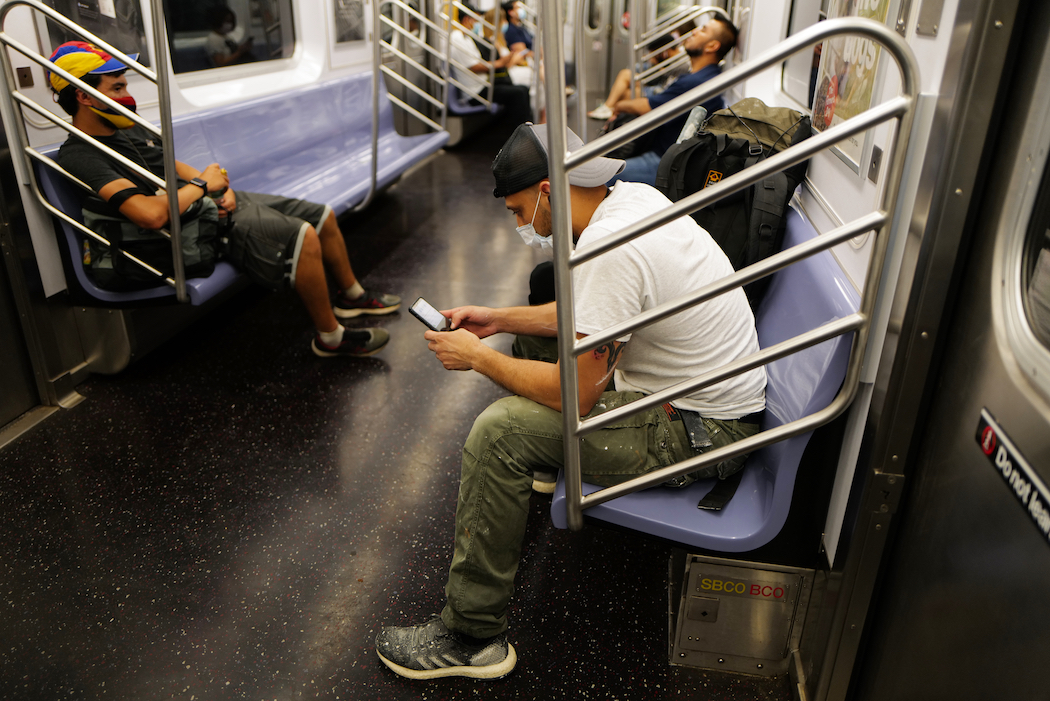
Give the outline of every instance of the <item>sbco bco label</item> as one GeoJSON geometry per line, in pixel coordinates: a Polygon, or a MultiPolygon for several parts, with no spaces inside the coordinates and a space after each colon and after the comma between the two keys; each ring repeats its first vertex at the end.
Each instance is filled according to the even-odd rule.
{"type": "Polygon", "coordinates": [[[703,594],[714,595],[728,595],[760,600],[777,601],[783,602],[787,600],[787,587],[783,584],[762,583],[702,574],[697,579],[697,590],[703,594]]]}
{"type": "Polygon", "coordinates": [[[1024,458],[1020,454],[986,410],[982,410],[976,437],[979,446],[1019,503],[1025,510],[1045,541],[1050,542],[1050,491],[1024,458]]]}

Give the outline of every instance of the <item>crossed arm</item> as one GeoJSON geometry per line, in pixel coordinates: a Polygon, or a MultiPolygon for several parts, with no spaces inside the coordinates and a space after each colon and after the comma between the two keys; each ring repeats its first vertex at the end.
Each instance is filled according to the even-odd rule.
{"type": "MultiPolygon", "coordinates": [[[[119,211],[131,221],[145,229],[157,229],[167,225],[169,216],[167,194],[162,193],[153,195],[135,194],[125,200],[119,207],[119,211]]],[[[201,172],[183,162],[176,162],[176,169],[179,177],[187,181],[199,177],[207,183],[209,192],[219,191],[229,186],[228,177],[222,171],[218,164],[211,164],[201,172]]],[[[179,213],[183,213],[195,202],[205,196],[204,190],[197,185],[188,184],[178,189],[179,213]]],[[[121,178],[105,184],[99,191],[99,196],[107,202],[116,195],[128,189],[135,189],[136,185],[128,179],[121,178]]],[[[222,199],[217,203],[230,213],[236,205],[232,190],[227,190],[222,199]]]]}
{"type": "MultiPolygon", "coordinates": [[[[501,332],[550,337],[556,336],[555,302],[543,306],[494,309],[482,307],[461,307],[441,312],[450,319],[454,332],[425,332],[430,348],[448,370],[475,370],[517,395],[525,397],[561,412],[560,364],[509,357],[481,343],[479,339],[501,332]]],[[[581,416],[589,413],[605,389],[626,344],[614,340],[578,357],[577,364],[581,416]]],[[[577,338],[584,338],[585,334],[577,334],[577,338]]]]}

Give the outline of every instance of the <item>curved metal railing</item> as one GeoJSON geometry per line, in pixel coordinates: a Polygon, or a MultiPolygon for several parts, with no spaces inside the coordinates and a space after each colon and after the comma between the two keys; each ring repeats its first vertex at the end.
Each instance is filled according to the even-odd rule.
{"type": "MultiPolygon", "coordinates": [[[[551,76],[547,82],[552,219],[558,299],[557,312],[565,454],[567,521],[571,529],[580,529],[584,509],[815,429],[835,418],[850,405],[855,395],[888,243],[888,232],[898,197],[919,84],[915,56],[902,38],[885,26],[867,19],[846,18],[825,21],[799,32],[778,45],[568,155],[563,76],[551,76]],[[895,61],[901,74],[901,95],[798,143],[746,170],[698,192],[584,249],[572,251],[568,172],[574,168],[683,113],[740,82],[825,39],[846,34],[865,37],[880,44],[895,61]],[[821,150],[888,120],[896,120],[892,154],[888,155],[887,181],[879,209],[801,245],[787,249],[706,287],[610,328],[576,341],[571,269],[617,246],[812,156],[821,150]],[[629,332],[758,279],[867,231],[876,231],[875,244],[857,312],[625,406],[588,418],[580,419],[576,363],[567,361],[629,332]],[[584,497],[582,493],[579,440],[585,435],[633,414],[682,396],[848,332],[855,334],[843,388],[826,408],[794,421],[584,497]]],[[[560,31],[553,10],[556,0],[544,0],[543,29],[546,34],[560,31]]],[[[555,64],[562,60],[560,43],[551,43],[549,59],[555,64]]]]}
{"type": "MultiPolygon", "coordinates": [[[[3,97],[8,103],[8,113],[15,117],[8,131],[16,140],[26,162],[29,186],[35,197],[45,209],[93,240],[107,246],[113,246],[109,241],[50,203],[41,190],[31,161],[37,161],[59,172],[78,186],[95,195],[92,189],[60,167],[57,163],[30,146],[24,122],[17,118],[20,109],[29,109],[53,124],[90,144],[166,191],[169,205],[169,230],[159,230],[171,240],[175,277],[169,277],[134,256],[124,252],[124,256],[173,288],[180,303],[188,300],[182,256],[174,147],[171,139],[163,138],[171,133],[170,89],[166,69],[154,72],[38,0],[6,0],[0,4],[0,43],[63,78],[162,139],[166,177],[162,179],[79,130],[18,90],[8,51],[0,51],[0,60],[8,86],[3,97]],[[161,127],[157,127],[54,64],[50,60],[3,31],[9,12],[17,6],[24,6],[42,14],[52,21],[102,49],[157,86],[161,113],[161,127]]],[[[159,55],[155,58],[158,66],[167,66],[167,44],[164,26],[162,0],[151,0],[155,49],[159,55]]]]}

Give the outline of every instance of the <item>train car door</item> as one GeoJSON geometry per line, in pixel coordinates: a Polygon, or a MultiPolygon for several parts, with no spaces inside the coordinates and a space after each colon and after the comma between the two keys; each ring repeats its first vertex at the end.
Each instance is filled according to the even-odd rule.
{"type": "Polygon", "coordinates": [[[4,427],[39,404],[41,399],[28,349],[20,311],[15,295],[21,294],[25,297],[24,290],[15,287],[13,280],[21,280],[21,271],[17,269],[20,260],[12,236],[12,229],[9,217],[11,197],[17,198],[18,189],[9,151],[6,147],[6,136],[0,124],[0,143],[4,144],[3,157],[0,161],[0,177],[3,181],[0,191],[0,249],[3,261],[0,265],[0,446],[4,441],[4,427]]]}
{"type": "MultiPolygon", "coordinates": [[[[906,493],[899,527],[871,615],[872,633],[852,683],[855,699],[1031,699],[1047,697],[1042,665],[1050,656],[1050,611],[1045,602],[1050,579],[1050,341],[1046,299],[1050,284],[1050,170],[1047,157],[1050,135],[1050,6],[1042,2],[1022,2],[1015,19],[994,14],[1004,10],[993,6],[987,18],[1002,32],[1014,32],[1016,59],[1002,71],[1012,80],[984,148],[985,182],[969,212],[973,232],[965,260],[958,268],[956,304],[943,322],[924,329],[923,337],[943,345],[942,367],[931,396],[906,493]]],[[[993,109],[996,90],[989,89],[980,110],[993,109]]]]}

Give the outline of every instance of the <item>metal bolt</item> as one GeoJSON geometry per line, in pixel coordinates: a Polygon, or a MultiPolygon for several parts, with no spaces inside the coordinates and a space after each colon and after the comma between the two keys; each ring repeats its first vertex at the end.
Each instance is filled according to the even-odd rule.
{"type": "Polygon", "coordinates": [[[897,462],[898,461],[898,457],[897,455],[893,455],[891,458],[892,463],[893,462],[897,462]]]}
{"type": "Polygon", "coordinates": [[[726,661],[722,658],[720,658],[716,661],[721,664],[725,662],[726,661]]]}
{"type": "Polygon", "coordinates": [[[893,485],[897,482],[895,476],[889,476],[887,480],[888,484],[893,485]]]}
{"type": "Polygon", "coordinates": [[[879,509],[881,513],[887,513],[888,511],[888,505],[884,504],[882,504],[879,509]]]}
{"type": "Polygon", "coordinates": [[[996,20],[994,23],[994,27],[997,29],[1001,29],[1004,27],[1004,23],[1000,20],[996,20]]]}
{"type": "Polygon", "coordinates": [[[964,193],[963,192],[961,188],[957,188],[955,191],[955,195],[960,196],[964,193]]]}
{"type": "Polygon", "coordinates": [[[762,669],[763,667],[763,665],[762,664],[758,664],[757,667],[757,669],[762,669]]]}
{"type": "Polygon", "coordinates": [[[929,336],[928,332],[925,332],[925,331],[921,333],[921,338],[924,340],[928,340],[929,336]]]}
{"type": "Polygon", "coordinates": [[[882,529],[882,524],[876,524],[875,529],[878,531],[882,529]]]}

